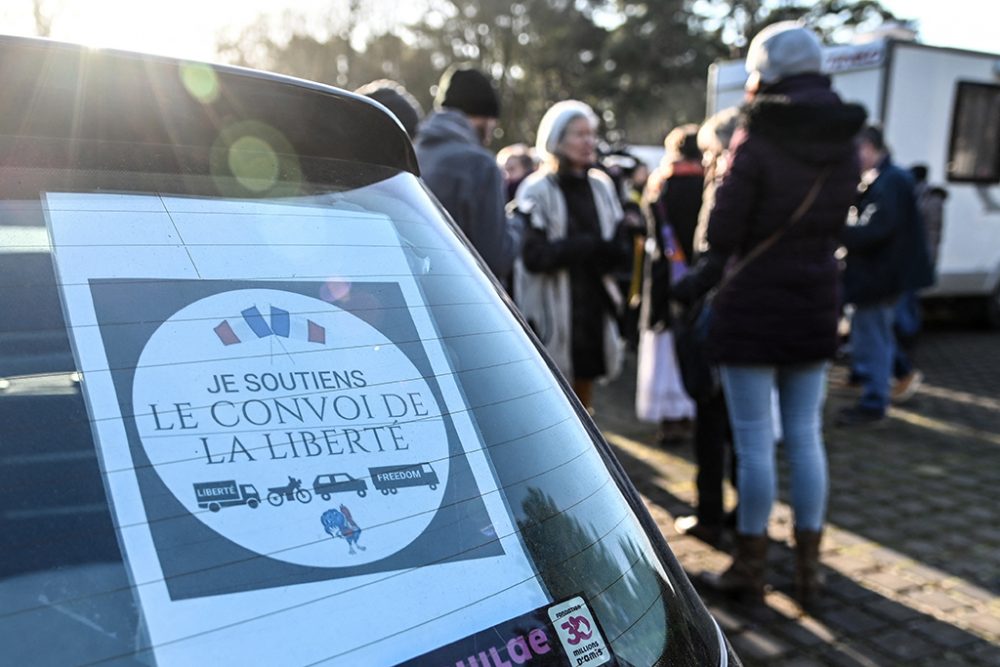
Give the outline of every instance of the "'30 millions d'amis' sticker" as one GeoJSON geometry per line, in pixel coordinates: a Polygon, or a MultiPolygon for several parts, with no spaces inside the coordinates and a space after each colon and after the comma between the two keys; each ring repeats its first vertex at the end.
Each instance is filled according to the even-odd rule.
{"type": "Polygon", "coordinates": [[[414,541],[431,521],[442,500],[449,469],[448,440],[440,409],[430,388],[406,354],[368,323],[335,305],[300,294],[272,289],[240,289],[207,296],[181,309],[158,327],[141,352],[133,388],[135,419],[142,446],[157,474],[182,505],[211,529],[253,552],[300,565],[332,567],[362,564],[390,556],[414,541]]]}

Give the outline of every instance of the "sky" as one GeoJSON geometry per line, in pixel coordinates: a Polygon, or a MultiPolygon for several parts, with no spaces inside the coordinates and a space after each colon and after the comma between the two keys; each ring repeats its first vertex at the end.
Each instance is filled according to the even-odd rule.
{"type": "MultiPolygon", "coordinates": [[[[65,41],[80,42],[96,46],[154,53],[195,60],[219,61],[215,48],[220,31],[237,31],[263,13],[274,13],[277,8],[286,7],[313,17],[320,23],[333,7],[346,5],[347,0],[176,0],[152,2],[140,0],[42,0],[43,8],[53,10],[52,38],[65,41]]],[[[903,18],[914,18],[919,21],[922,41],[929,44],[1000,53],[1000,0],[883,0],[884,6],[903,18]]],[[[35,35],[31,0],[0,0],[0,34],[35,35]]],[[[376,7],[387,16],[412,19],[417,3],[408,0],[380,0],[363,4],[376,7]]]]}

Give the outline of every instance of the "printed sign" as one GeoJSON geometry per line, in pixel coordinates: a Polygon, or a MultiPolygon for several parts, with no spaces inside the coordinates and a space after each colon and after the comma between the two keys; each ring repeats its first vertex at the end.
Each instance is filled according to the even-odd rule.
{"type": "Polygon", "coordinates": [[[577,596],[572,599],[555,605],[546,605],[458,640],[405,663],[399,667],[443,666],[448,667],[513,667],[519,665],[534,667],[581,667],[585,665],[617,664],[603,639],[595,621],[582,597],[577,596]]]}
{"type": "Polygon", "coordinates": [[[881,66],[885,60],[886,54],[886,43],[881,40],[863,44],[828,47],[823,50],[823,72],[833,74],[848,71],[881,66]]]}
{"type": "Polygon", "coordinates": [[[455,613],[478,627],[540,605],[546,598],[528,561],[393,225],[387,217],[303,204],[254,203],[137,196],[48,194],[46,212],[61,291],[111,503],[157,661],[186,665],[225,644],[231,662],[380,664],[399,662],[455,638],[455,613]],[[330,618],[336,618],[338,643],[327,643],[330,618]],[[299,278],[281,279],[282,269],[299,278]]]}
{"type": "Polygon", "coordinates": [[[89,288],[125,423],[153,538],[171,597],[178,599],[409,568],[444,560],[500,556],[504,553],[462,448],[397,283],[353,282],[350,300],[323,300],[325,282],[92,280],[89,288]]]}
{"type": "MultiPolygon", "coordinates": [[[[451,470],[449,436],[435,392],[399,345],[351,311],[313,297],[280,289],[232,289],[201,298],[169,315],[154,331],[140,353],[132,391],[136,425],[143,452],[171,494],[199,521],[240,546],[285,562],[324,567],[358,565],[386,559],[414,542],[428,527],[441,505],[451,470]],[[245,511],[213,511],[211,493],[233,506],[245,506],[245,511]],[[210,511],[198,511],[207,499],[210,511]]],[[[117,338],[123,332],[120,325],[111,334],[117,338]]],[[[470,480],[468,490],[479,495],[470,480]]]]}

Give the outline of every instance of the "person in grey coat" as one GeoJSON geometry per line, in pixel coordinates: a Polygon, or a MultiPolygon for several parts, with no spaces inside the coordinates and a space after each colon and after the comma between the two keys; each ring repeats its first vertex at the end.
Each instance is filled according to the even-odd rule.
{"type": "Polygon", "coordinates": [[[415,149],[423,180],[462,230],[498,279],[505,281],[510,275],[514,261],[520,250],[521,233],[515,222],[508,221],[505,211],[505,198],[502,174],[493,155],[484,147],[492,135],[500,109],[499,100],[489,79],[476,69],[459,66],[448,69],[442,77],[435,103],[436,111],[424,121],[418,132],[415,149]]]}

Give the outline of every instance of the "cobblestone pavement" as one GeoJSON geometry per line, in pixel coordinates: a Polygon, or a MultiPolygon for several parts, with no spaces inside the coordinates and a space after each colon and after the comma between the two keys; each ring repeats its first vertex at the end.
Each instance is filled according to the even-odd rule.
{"type": "MultiPolygon", "coordinates": [[[[913,401],[892,410],[886,424],[849,430],[826,428],[831,485],[830,505],[822,558],[829,588],[813,615],[805,615],[791,598],[793,562],[790,540],[792,525],[786,485],[771,517],[767,610],[752,610],[706,595],[706,602],[747,665],[797,666],[830,665],[1000,665],[1000,333],[939,331],[926,333],[917,360],[927,379],[913,401]]],[[[622,379],[598,391],[597,420],[636,485],[678,559],[690,574],[725,569],[730,556],[673,530],[673,517],[693,512],[694,474],[690,444],[666,449],[653,446],[655,426],[637,422],[633,410],[635,359],[631,358],[622,379]]],[[[827,422],[839,407],[850,404],[851,397],[832,390],[827,405],[827,422]]],[[[842,376],[845,369],[834,366],[830,377],[842,376]]]]}

